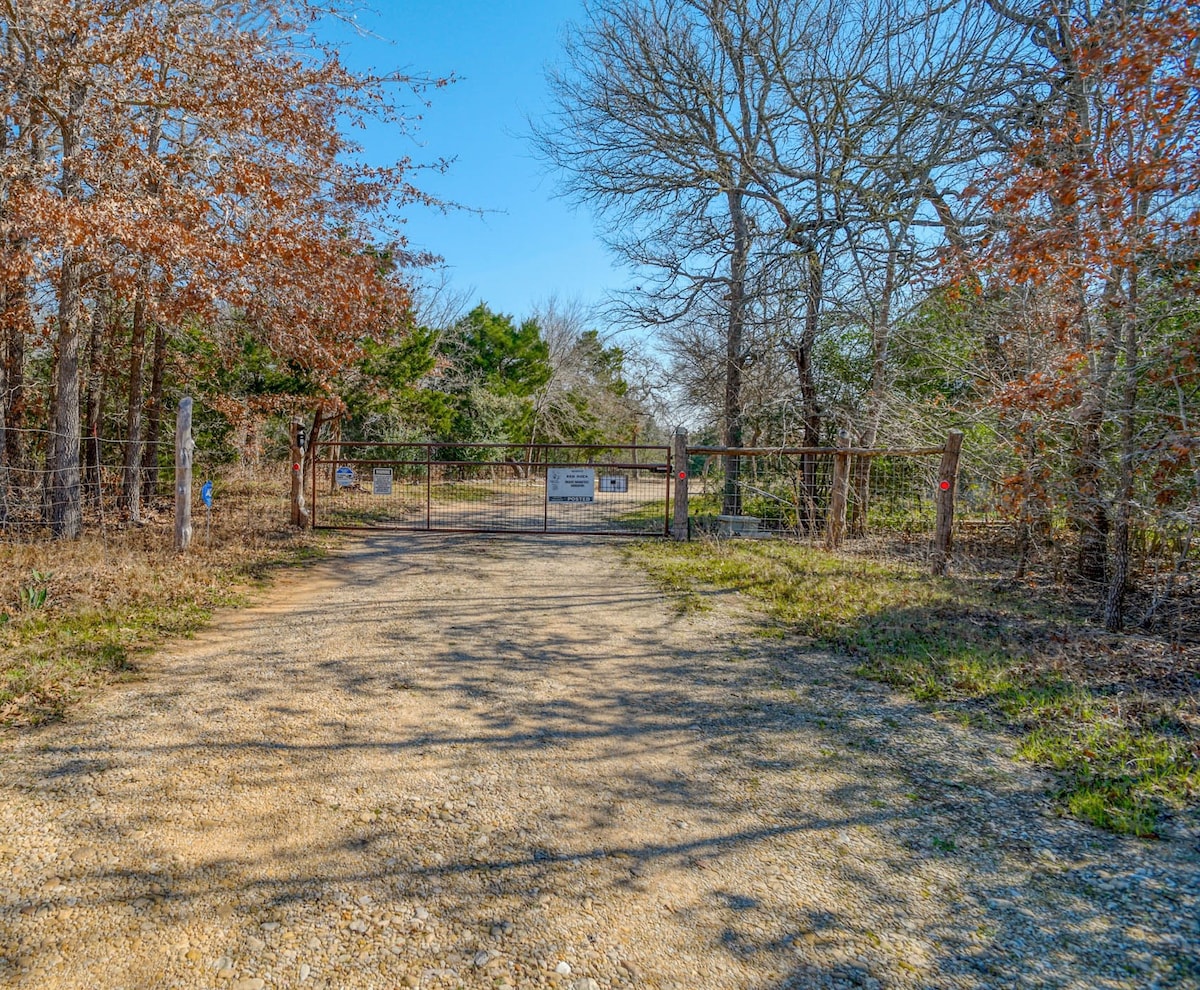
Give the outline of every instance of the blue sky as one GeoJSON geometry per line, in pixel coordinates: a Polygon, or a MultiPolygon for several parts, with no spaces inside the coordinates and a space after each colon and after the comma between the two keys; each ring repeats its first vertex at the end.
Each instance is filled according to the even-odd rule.
{"type": "Polygon", "coordinates": [[[564,25],[582,16],[581,0],[520,0],[512,4],[483,0],[399,0],[384,11],[360,13],[358,23],[376,37],[346,37],[342,55],[353,68],[437,75],[454,73],[460,81],[429,94],[433,105],[424,111],[414,142],[376,128],[362,137],[368,159],[385,163],[409,154],[416,160],[457,159],[445,175],[423,174],[417,185],[443,198],[486,212],[442,214],[418,208],[408,211],[406,229],[411,244],[444,256],[453,289],[470,292],[471,301],[485,301],[492,309],[522,318],[553,293],[562,301],[601,302],[607,289],[619,287],[626,279],[595,234],[591,217],[556,196],[556,180],[536,161],[529,144],[527,118],[543,115],[547,105],[545,67],[559,58],[564,25]]]}

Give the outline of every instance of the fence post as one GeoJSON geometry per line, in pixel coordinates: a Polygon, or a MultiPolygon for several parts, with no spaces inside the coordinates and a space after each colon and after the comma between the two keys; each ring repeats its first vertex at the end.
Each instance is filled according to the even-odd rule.
{"type": "Polygon", "coordinates": [[[182,397],[177,412],[175,447],[175,516],[174,545],[177,550],[187,550],[193,534],[191,511],[192,468],[195,445],[192,438],[193,399],[189,397],[182,397]]]}
{"type": "Polygon", "coordinates": [[[673,517],[671,527],[671,538],[676,541],[686,541],[688,537],[688,477],[687,432],[680,426],[674,433],[671,463],[671,470],[674,476],[674,492],[673,517]]]}
{"type": "Polygon", "coordinates": [[[850,476],[850,456],[847,450],[849,446],[850,434],[848,429],[841,429],[838,434],[838,451],[834,456],[830,504],[826,530],[826,549],[833,550],[839,549],[845,539],[847,516],[848,492],[850,476]]]}
{"type": "Polygon", "coordinates": [[[309,515],[305,502],[304,482],[305,472],[305,445],[302,441],[303,426],[300,418],[294,418],[291,425],[290,455],[291,467],[291,524],[304,530],[309,526],[309,515]]]}
{"type": "Polygon", "coordinates": [[[947,570],[952,543],[953,518],[958,465],[964,434],[955,430],[948,434],[939,470],[938,490],[936,496],[936,517],[932,567],[933,576],[944,576],[947,570]]]}

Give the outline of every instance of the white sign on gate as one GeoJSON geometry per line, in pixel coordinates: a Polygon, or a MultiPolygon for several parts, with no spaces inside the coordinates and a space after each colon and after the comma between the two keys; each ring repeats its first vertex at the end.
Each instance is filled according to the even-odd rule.
{"type": "Polygon", "coordinates": [[[547,473],[547,501],[551,503],[593,503],[595,499],[595,470],[588,468],[548,468],[547,473]]]}
{"type": "Polygon", "coordinates": [[[351,487],[355,484],[355,472],[351,467],[343,465],[337,468],[335,474],[337,485],[342,488],[351,487]]]}
{"type": "Polygon", "coordinates": [[[389,467],[375,467],[373,470],[373,486],[372,490],[374,495],[391,495],[393,483],[393,469],[389,467]]]}

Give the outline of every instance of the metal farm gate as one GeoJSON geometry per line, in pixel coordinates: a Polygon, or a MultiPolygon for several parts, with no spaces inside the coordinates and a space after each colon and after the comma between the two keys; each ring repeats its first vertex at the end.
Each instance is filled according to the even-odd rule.
{"type": "Polygon", "coordinates": [[[668,532],[671,490],[670,447],[637,445],[616,446],[544,444],[517,446],[502,444],[398,444],[326,442],[316,444],[312,474],[312,523],[315,528],[455,532],[665,536],[668,532]]]}

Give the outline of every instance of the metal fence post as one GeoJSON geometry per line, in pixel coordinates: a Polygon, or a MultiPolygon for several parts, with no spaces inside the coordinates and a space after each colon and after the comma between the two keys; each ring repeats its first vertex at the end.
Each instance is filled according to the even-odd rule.
{"type": "Polygon", "coordinates": [[[688,472],[687,432],[680,426],[674,434],[671,467],[674,478],[674,492],[673,519],[671,527],[671,539],[685,542],[688,538],[688,472]]]}
{"type": "Polygon", "coordinates": [[[963,433],[956,431],[949,433],[939,469],[938,489],[936,495],[936,517],[932,567],[933,576],[942,576],[946,573],[951,549],[955,495],[958,465],[963,439],[963,433]]]}

